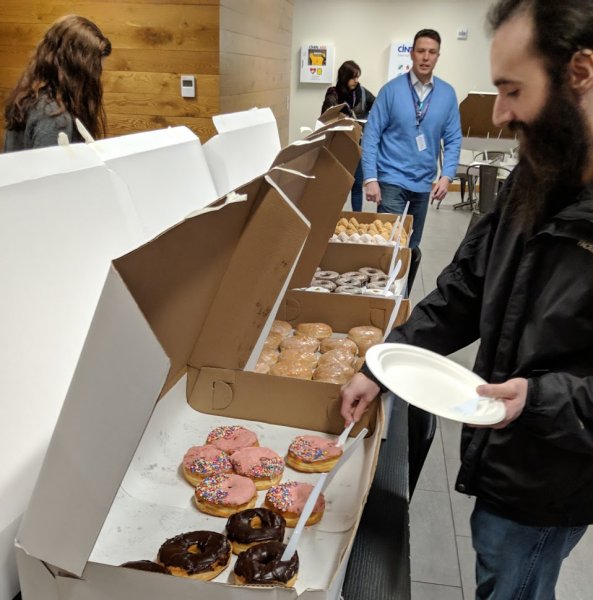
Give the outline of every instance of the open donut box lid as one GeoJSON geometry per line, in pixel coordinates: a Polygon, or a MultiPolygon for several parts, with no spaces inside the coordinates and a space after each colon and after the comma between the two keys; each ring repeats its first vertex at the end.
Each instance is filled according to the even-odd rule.
{"type": "MultiPolygon", "coordinates": [[[[323,193],[324,203],[336,206],[331,215],[321,212],[332,228],[353,180],[340,161],[322,144],[306,146],[286,163],[280,177],[270,173],[256,179],[191,216],[139,248],[113,261],[35,488],[17,536],[17,557],[23,593],[26,598],[60,599],[70,597],[106,598],[104,590],[73,592],[71,586],[83,586],[85,565],[156,403],[183,375],[188,375],[187,397],[191,396],[200,371],[211,369],[237,373],[256,359],[296,267],[311,227],[298,206],[313,207],[311,196],[323,193]],[[304,178],[298,169],[313,179],[304,178]]],[[[175,584],[179,599],[192,597],[187,583],[118,568],[117,580],[134,581],[134,595],[122,589],[120,598],[157,598],[155,590],[175,584]]],[[[301,424],[315,430],[339,430],[342,424],[333,385],[332,391],[317,408],[311,407],[301,424]]],[[[258,403],[229,401],[224,408],[211,404],[216,394],[195,403],[224,416],[267,421],[265,412],[258,403]]],[[[281,416],[280,424],[292,424],[289,407],[281,416]]],[[[245,590],[241,596],[259,597],[261,590],[245,590]]],[[[221,586],[213,586],[211,599],[217,598],[221,586]]],[[[321,256],[324,246],[310,253],[321,256]]],[[[302,268],[314,271],[316,263],[302,268]]],[[[264,387],[266,376],[257,376],[264,387]]],[[[114,569],[92,563],[98,569],[114,569]]],[[[286,380],[287,389],[296,382],[286,380]]]]}

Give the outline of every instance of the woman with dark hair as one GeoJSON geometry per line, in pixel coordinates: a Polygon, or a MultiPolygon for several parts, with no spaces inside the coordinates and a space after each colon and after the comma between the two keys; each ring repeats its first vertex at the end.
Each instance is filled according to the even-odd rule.
{"type": "MultiPolygon", "coordinates": [[[[376,97],[370,91],[360,85],[359,80],[362,71],[356,62],[348,60],[339,67],[336,86],[327,89],[321,112],[325,112],[330,107],[345,103],[344,107],[341,112],[350,117],[361,120],[366,120],[376,97]]],[[[351,203],[353,211],[362,211],[362,189],[363,175],[360,161],[355,174],[355,181],[351,193],[351,203]]]]}
{"type": "Polygon", "coordinates": [[[8,97],[5,108],[6,127],[4,145],[5,152],[56,145],[59,133],[64,132],[72,142],[83,141],[74,124],[74,119],[78,118],[94,138],[105,135],[106,121],[102,100],[103,91],[101,82],[102,60],[111,53],[111,44],[94,23],[84,17],[70,15],[61,18],[50,27],[37,47],[33,56],[17,84],[8,97]]]}

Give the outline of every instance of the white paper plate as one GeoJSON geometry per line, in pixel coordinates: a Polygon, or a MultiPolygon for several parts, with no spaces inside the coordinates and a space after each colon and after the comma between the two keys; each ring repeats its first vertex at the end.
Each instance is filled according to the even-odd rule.
{"type": "Polygon", "coordinates": [[[385,386],[410,404],[439,416],[465,423],[477,425],[492,425],[503,420],[506,413],[505,405],[500,399],[479,398],[476,392],[476,386],[485,383],[479,376],[451,360],[440,355],[422,348],[405,344],[389,343],[372,346],[365,355],[366,363],[372,372],[385,386]]]}

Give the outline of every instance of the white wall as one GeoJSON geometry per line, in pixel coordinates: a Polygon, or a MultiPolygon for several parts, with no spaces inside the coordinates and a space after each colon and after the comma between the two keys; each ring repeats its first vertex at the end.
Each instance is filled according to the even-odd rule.
{"type": "Polygon", "coordinates": [[[387,79],[389,48],[392,42],[411,39],[417,31],[424,28],[436,29],[442,37],[441,55],[434,73],[453,85],[460,103],[470,91],[496,91],[489,79],[489,41],[485,31],[485,16],[492,0],[295,0],[293,24],[290,123],[290,142],[301,137],[299,126],[312,126],[319,115],[327,84],[299,83],[300,47],[305,44],[335,44],[335,55],[334,83],[338,66],[350,58],[358,63],[362,70],[361,83],[376,95],[387,79]],[[469,32],[468,41],[457,41],[457,29],[467,27],[469,32]]]}

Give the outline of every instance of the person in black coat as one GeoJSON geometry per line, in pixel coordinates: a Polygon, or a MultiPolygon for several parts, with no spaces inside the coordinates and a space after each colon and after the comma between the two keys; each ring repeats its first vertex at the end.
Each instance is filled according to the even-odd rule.
{"type": "MultiPolygon", "coordinates": [[[[481,340],[473,370],[488,383],[477,387],[476,395],[503,401],[505,416],[492,427],[462,427],[461,464],[455,487],[459,492],[477,497],[471,519],[472,541],[476,554],[476,599],[552,600],[561,565],[593,521],[593,0],[566,0],[560,4],[542,0],[498,0],[490,10],[492,80],[498,91],[493,113],[495,127],[508,126],[520,139],[520,161],[498,197],[495,208],[467,233],[450,265],[438,277],[437,288],[415,307],[408,322],[392,331],[386,341],[411,344],[446,355],[481,340]]],[[[342,390],[342,414],[346,422],[357,421],[382,388],[366,365],[342,390]]]]}
{"type": "MultiPolygon", "coordinates": [[[[343,113],[349,117],[360,120],[366,121],[376,96],[359,84],[361,70],[358,64],[351,60],[347,60],[339,67],[336,86],[328,87],[322,106],[321,113],[334,106],[344,103],[343,113]]],[[[361,162],[359,162],[355,175],[355,180],[351,192],[352,211],[362,211],[362,185],[363,179],[361,162]]]]}

